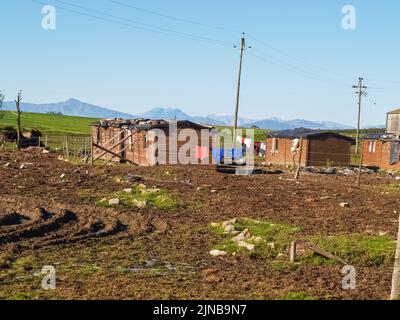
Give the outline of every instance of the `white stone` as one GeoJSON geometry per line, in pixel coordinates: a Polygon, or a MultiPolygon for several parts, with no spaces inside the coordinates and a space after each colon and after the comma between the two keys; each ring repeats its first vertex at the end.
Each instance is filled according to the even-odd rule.
{"type": "Polygon", "coordinates": [[[230,224],[226,226],[224,230],[224,233],[227,234],[233,233],[235,230],[235,229],[234,225],[230,224]]]}
{"type": "Polygon", "coordinates": [[[339,204],[340,207],[345,208],[349,207],[350,206],[349,203],[343,202],[339,204]]]}
{"type": "Polygon", "coordinates": [[[226,221],[222,223],[222,227],[224,228],[228,225],[232,224],[233,226],[237,221],[236,217],[235,219],[233,219],[226,221]]]}
{"type": "Polygon", "coordinates": [[[267,244],[272,250],[275,250],[276,246],[275,248],[275,243],[272,242],[267,244]]]}
{"type": "Polygon", "coordinates": [[[122,190],[127,193],[131,193],[132,192],[132,188],[129,188],[122,190]]]}
{"type": "Polygon", "coordinates": [[[109,205],[112,206],[118,206],[120,204],[120,200],[117,198],[113,198],[115,199],[110,199],[109,201],[109,205]]]}
{"type": "Polygon", "coordinates": [[[241,240],[238,244],[239,247],[243,247],[250,251],[253,251],[255,249],[255,245],[254,244],[250,244],[246,242],[242,241],[241,240]]]}
{"type": "Polygon", "coordinates": [[[238,235],[232,239],[235,242],[240,242],[246,239],[250,238],[251,235],[250,234],[248,229],[246,229],[243,231],[238,235]]]}
{"type": "Polygon", "coordinates": [[[66,174],[64,173],[62,174],[61,174],[60,178],[62,179],[66,177],[66,174]]]}
{"type": "Polygon", "coordinates": [[[218,223],[213,222],[212,224],[211,222],[211,227],[216,228],[220,227],[220,225],[222,224],[218,223]]]}
{"type": "Polygon", "coordinates": [[[227,253],[225,251],[217,250],[211,250],[210,253],[210,255],[215,256],[225,256],[227,253]]]}
{"type": "Polygon", "coordinates": [[[133,199],[133,202],[134,206],[140,209],[142,209],[146,207],[147,205],[147,201],[139,201],[135,199],[134,201],[133,199]]]}
{"type": "Polygon", "coordinates": [[[140,184],[136,187],[141,190],[146,190],[147,189],[146,185],[142,184],[140,184]]]}
{"type": "Polygon", "coordinates": [[[42,153],[44,154],[48,154],[51,152],[45,149],[43,149],[42,153]]]}

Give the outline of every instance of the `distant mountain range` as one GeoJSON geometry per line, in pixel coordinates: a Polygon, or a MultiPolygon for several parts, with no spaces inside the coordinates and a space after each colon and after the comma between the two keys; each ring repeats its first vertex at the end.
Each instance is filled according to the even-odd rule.
{"type": "MultiPolygon", "coordinates": [[[[55,103],[41,104],[37,104],[21,102],[21,108],[23,112],[44,113],[60,113],[64,115],[71,116],[77,116],[95,118],[130,118],[135,116],[129,114],[116,111],[107,108],[96,106],[91,104],[85,103],[75,99],[70,99],[63,102],[55,103]]],[[[15,102],[3,102],[3,110],[15,110],[15,102]]]]}
{"type": "MultiPolygon", "coordinates": [[[[138,118],[175,120],[187,120],[198,123],[219,126],[232,126],[234,121],[232,115],[224,114],[212,114],[204,117],[188,115],[178,108],[173,109],[157,108],[152,109],[144,113],[136,115],[119,112],[107,108],[85,103],[75,99],[70,99],[64,102],[44,104],[21,103],[21,108],[23,112],[46,113],[59,113],[69,116],[77,116],[95,118],[138,118]]],[[[327,130],[332,130],[351,129],[351,127],[333,122],[315,122],[306,120],[298,119],[288,121],[276,118],[272,118],[261,120],[243,118],[239,117],[238,122],[239,126],[246,127],[256,127],[261,129],[278,130],[282,130],[299,128],[303,128],[327,130]]],[[[15,102],[3,102],[3,110],[15,110],[15,102]]]]}

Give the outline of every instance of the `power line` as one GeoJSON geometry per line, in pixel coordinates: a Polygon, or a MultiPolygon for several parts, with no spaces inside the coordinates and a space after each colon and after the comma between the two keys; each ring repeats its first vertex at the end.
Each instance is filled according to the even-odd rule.
{"type": "Polygon", "coordinates": [[[280,61],[276,58],[267,54],[261,52],[253,48],[253,50],[257,53],[249,52],[249,56],[250,55],[254,56],[266,63],[276,65],[292,73],[300,75],[319,82],[327,83],[331,83],[338,86],[346,87],[346,84],[336,81],[328,79],[325,77],[320,77],[320,76],[308,71],[302,69],[296,66],[280,61]]]}
{"type": "MultiPolygon", "coordinates": [[[[233,45],[230,43],[215,39],[199,36],[192,34],[177,31],[170,29],[154,26],[147,24],[120,17],[96,10],[73,4],[58,0],[53,0],[74,7],[82,9],[93,13],[102,15],[110,18],[99,17],[99,16],[64,7],[57,5],[54,6],[57,8],[69,12],[107,22],[129,27],[139,30],[171,36],[185,39],[190,40],[203,42],[212,44],[216,45],[227,46],[231,47],[233,45]],[[145,27],[138,26],[136,25],[142,25],[145,27]]],[[[32,0],[33,2],[38,3],[43,5],[47,5],[49,3],[45,3],[38,0],[32,0]]]]}
{"type": "Polygon", "coordinates": [[[169,19],[186,23],[216,30],[229,31],[227,32],[238,33],[240,31],[227,28],[203,23],[187,19],[158,12],[142,8],[129,4],[122,2],[114,0],[108,0],[109,2],[125,7],[150,14],[169,19]]]}

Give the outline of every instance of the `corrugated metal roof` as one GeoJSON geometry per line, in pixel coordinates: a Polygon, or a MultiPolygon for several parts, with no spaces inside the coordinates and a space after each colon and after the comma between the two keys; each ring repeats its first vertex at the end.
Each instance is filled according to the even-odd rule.
{"type": "MultiPolygon", "coordinates": [[[[124,119],[103,119],[98,122],[92,123],[92,126],[97,126],[105,128],[110,127],[127,128],[131,130],[148,130],[160,128],[165,128],[169,126],[172,121],[163,120],[137,119],[132,119],[128,120],[124,119]]],[[[195,127],[201,129],[206,129],[210,130],[214,128],[210,126],[201,125],[187,120],[178,120],[176,122],[178,127],[195,127]]]]}
{"type": "Polygon", "coordinates": [[[337,133],[328,131],[319,131],[304,129],[294,129],[292,130],[286,130],[271,132],[266,133],[266,136],[272,138],[277,138],[296,139],[303,138],[308,139],[312,138],[325,137],[330,136],[349,141],[355,144],[355,140],[352,138],[347,136],[341,135],[337,133]]]}

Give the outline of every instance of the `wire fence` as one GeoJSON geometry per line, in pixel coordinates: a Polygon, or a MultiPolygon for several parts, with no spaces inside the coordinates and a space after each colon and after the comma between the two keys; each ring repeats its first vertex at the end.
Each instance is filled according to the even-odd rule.
{"type": "MultiPolygon", "coordinates": [[[[59,151],[63,153],[64,157],[71,158],[80,158],[85,159],[89,158],[91,151],[91,140],[90,136],[71,136],[49,135],[44,135],[44,136],[21,140],[20,145],[25,148],[30,147],[41,147],[46,148],[50,150],[59,151]]],[[[8,139],[2,138],[0,141],[0,150],[14,152],[18,150],[17,139],[8,139]]]]}

